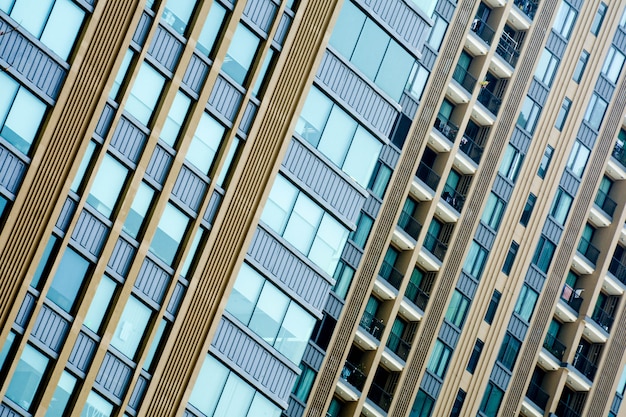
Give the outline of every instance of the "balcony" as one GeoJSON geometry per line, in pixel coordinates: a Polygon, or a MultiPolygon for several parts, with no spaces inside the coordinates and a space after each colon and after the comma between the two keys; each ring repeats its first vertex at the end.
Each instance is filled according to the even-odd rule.
{"type": "Polygon", "coordinates": [[[487,45],[491,45],[495,32],[495,30],[488,25],[485,21],[476,16],[471,25],[470,30],[487,45]]]}
{"type": "Polygon", "coordinates": [[[374,383],[372,383],[369,391],[366,397],[373,402],[377,406],[381,409],[386,412],[389,410],[393,396],[392,394],[386,391],[378,385],[374,383]]]}
{"type": "Polygon", "coordinates": [[[590,360],[584,355],[581,353],[577,353],[574,358],[572,365],[586,377],[589,381],[593,381],[594,378],[597,371],[597,365],[590,360]]]}
{"type": "Polygon", "coordinates": [[[606,169],[609,176],[615,180],[621,180],[626,179],[626,151],[624,143],[618,141],[615,146],[612,153],[612,157],[609,159],[608,164],[606,169]]]}
{"type": "Polygon", "coordinates": [[[395,289],[399,289],[403,278],[403,274],[392,265],[386,261],[383,261],[381,268],[378,275],[394,287],[395,289]]]}
{"type": "Polygon", "coordinates": [[[596,227],[605,227],[610,225],[614,213],[617,206],[617,203],[603,191],[598,190],[594,203],[591,208],[589,218],[591,223],[596,227]]]}
{"type": "Polygon", "coordinates": [[[460,213],[464,205],[465,201],[465,196],[461,194],[447,184],[444,187],[442,195],[442,200],[449,204],[453,208],[459,213],[460,213]]]}
{"type": "Polygon", "coordinates": [[[457,64],[452,76],[452,79],[457,83],[451,83],[448,87],[448,95],[457,103],[467,103],[475,87],[477,80],[464,68],[457,64]],[[462,91],[460,91],[458,87],[462,87],[462,91]]]}
{"type": "Polygon", "coordinates": [[[560,401],[557,408],[556,413],[557,417],[582,417],[580,413],[579,413],[573,409],[566,403],[562,401],[560,401]]]}
{"type": "Polygon", "coordinates": [[[497,116],[498,112],[502,102],[500,98],[496,97],[493,93],[486,88],[481,88],[480,92],[477,99],[478,103],[482,104],[494,117],[497,116]]]}
{"type": "Polygon", "coordinates": [[[533,20],[538,7],[539,1],[537,0],[514,0],[514,6],[519,10],[525,14],[530,20],[533,20]]]}
{"type": "Polygon", "coordinates": [[[429,300],[429,294],[427,293],[421,288],[413,283],[410,280],[405,291],[405,297],[423,311],[425,311],[427,305],[429,300]]]}
{"type": "Polygon", "coordinates": [[[396,355],[403,360],[406,361],[408,357],[411,348],[411,344],[401,339],[400,337],[393,333],[390,333],[389,337],[387,341],[387,348],[396,355]]]}
{"type": "Polygon", "coordinates": [[[424,242],[423,246],[433,255],[440,261],[444,261],[443,260],[447,251],[447,245],[442,242],[435,236],[430,233],[427,233],[424,242]]]}
{"type": "Polygon", "coordinates": [[[580,275],[587,275],[594,272],[599,256],[600,252],[586,237],[581,237],[581,239],[574,257],[572,265],[573,269],[580,275]]]}
{"type": "Polygon", "coordinates": [[[494,71],[499,77],[510,78],[517,63],[519,58],[519,49],[518,44],[507,32],[503,32],[496,48],[496,56],[500,58],[503,62],[494,62],[492,63],[494,71]]]}
{"type": "Polygon", "coordinates": [[[554,336],[550,334],[547,334],[543,344],[543,347],[549,352],[557,359],[562,362],[566,348],[566,346],[554,336]]]}
{"type": "Polygon", "coordinates": [[[568,305],[576,312],[579,313],[583,300],[578,291],[566,284],[564,284],[563,289],[561,295],[561,299],[568,305]]]}
{"type": "Polygon", "coordinates": [[[596,306],[591,317],[598,325],[608,333],[609,333],[612,326],[614,322],[614,317],[610,314],[598,306],[596,306]]]}
{"type": "Polygon", "coordinates": [[[399,218],[398,223],[398,227],[404,231],[409,236],[414,240],[417,240],[420,232],[423,226],[408,212],[402,211],[399,218]]]}
{"type": "Polygon", "coordinates": [[[365,311],[360,321],[360,327],[363,329],[377,340],[380,341],[383,332],[385,327],[382,321],[370,313],[365,311]]]}
{"type": "Polygon", "coordinates": [[[351,363],[347,361],[346,362],[340,376],[341,379],[349,384],[361,393],[366,379],[366,376],[363,372],[364,369],[362,365],[358,367],[351,363]]]}
{"type": "Polygon", "coordinates": [[[617,258],[613,257],[610,263],[608,268],[609,272],[623,284],[626,285],[626,266],[621,263],[617,258]]]}
{"type": "Polygon", "coordinates": [[[473,161],[477,164],[479,164],[483,153],[484,152],[484,148],[476,143],[474,140],[467,135],[463,135],[463,138],[461,139],[459,149],[473,161]]]}
{"type": "Polygon", "coordinates": [[[542,410],[545,410],[548,404],[549,398],[550,400],[550,395],[545,391],[537,384],[531,381],[529,387],[525,396],[529,399],[537,406],[542,410]]]}
{"type": "Polygon", "coordinates": [[[441,177],[431,168],[421,161],[416,172],[416,177],[419,179],[434,192],[436,190],[441,177]]]}
{"type": "MultiPolygon", "coordinates": [[[[434,126],[435,129],[439,132],[452,143],[454,143],[457,134],[459,130],[458,126],[453,123],[446,117],[438,113],[434,126]]],[[[442,153],[447,151],[444,149],[435,149],[442,153]]]]}

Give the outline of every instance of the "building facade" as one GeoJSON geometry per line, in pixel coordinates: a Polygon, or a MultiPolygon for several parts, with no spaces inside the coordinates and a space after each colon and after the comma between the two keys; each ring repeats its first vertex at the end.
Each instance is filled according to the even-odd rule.
{"type": "Polygon", "coordinates": [[[0,0],[0,416],[238,416],[247,417],[626,416],[622,403],[626,384],[626,225],[626,1],[589,0],[0,0]]]}

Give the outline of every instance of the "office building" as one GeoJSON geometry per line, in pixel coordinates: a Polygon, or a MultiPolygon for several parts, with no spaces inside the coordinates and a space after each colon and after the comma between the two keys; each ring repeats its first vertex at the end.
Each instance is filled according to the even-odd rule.
{"type": "Polygon", "coordinates": [[[625,387],[626,193],[626,1],[575,0],[0,0],[0,416],[240,416],[245,417],[626,416],[622,401],[625,387]]]}

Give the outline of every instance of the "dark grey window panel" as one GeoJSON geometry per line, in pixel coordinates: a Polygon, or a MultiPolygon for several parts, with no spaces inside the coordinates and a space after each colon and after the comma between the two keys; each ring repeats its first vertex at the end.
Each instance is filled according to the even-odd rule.
{"type": "Polygon", "coordinates": [[[95,129],[95,134],[102,140],[105,138],[109,131],[113,118],[115,114],[115,109],[107,102],[104,107],[101,115],[95,129]]]}
{"type": "Polygon", "coordinates": [[[258,108],[257,104],[250,100],[246,104],[242,118],[239,125],[239,130],[246,135],[249,133],[251,127],[257,113],[258,108]]]}
{"type": "Polygon", "coordinates": [[[309,365],[309,366],[315,370],[320,370],[323,360],[325,356],[325,352],[318,347],[310,340],[305,350],[303,356],[302,361],[309,365]]]}
{"type": "Polygon", "coordinates": [[[541,106],[544,106],[549,90],[547,87],[533,78],[528,92],[528,96],[541,106]]]}
{"type": "Polygon", "coordinates": [[[551,31],[546,44],[546,48],[551,52],[559,59],[563,57],[567,44],[565,40],[558,35],[551,31]]]}
{"type": "Polygon", "coordinates": [[[182,42],[166,29],[163,26],[159,25],[148,49],[148,54],[167,69],[173,72],[179,60],[183,46],[182,42]]]}
{"type": "Polygon", "coordinates": [[[243,14],[250,19],[251,22],[259,29],[267,35],[276,15],[278,6],[274,0],[248,0],[244,9],[243,14]]]}
{"type": "Polygon", "coordinates": [[[167,175],[173,159],[172,155],[159,145],[157,145],[154,151],[150,161],[146,170],[146,176],[154,180],[158,184],[162,185],[164,180],[167,175]]]}
{"type": "Polygon", "coordinates": [[[133,372],[131,367],[109,352],[107,352],[96,377],[95,381],[102,389],[110,394],[117,399],[121,400],[125,393],[131,378],[133,372]]]}
{"type": "Polygon", "coordinates": [[[366,200],[362,210],[364,212],[371,216],[372,218],[376,218],[377,217],[380,210],[382,204],[380,200],[374,196],[370,194],[366,200]]]}
{"type": "Polygon", "coordinates": [[[432,24],[431,20],[420,12],[418,8],[409,6],[404,0],[357,0],[368,6],[373,13],[389,28],[395,33],[396,40],[402,43],[419,58],[424,44],[430,31],[432,24]]]}
{"type": "Polygon", "coordinates": [[[27,292],[21,305],[15,320],[15,324],[23,329],[25,328],[30,318],[36,301],[35,296],[28,292],[27,292]]]}
{"type": "Polygon", "coordinates": [[[134,164],[137,163],[142,153],[147,136],[141,129],[136,126],[129,120],[126,117],[122,116],[118,123],[112,138],[110,146],[121,154],[134,164]]]}
{"type": "Polygon", "coordinates": [[[278,27],[274,35],[273,41],[279,45],[283,45],[288,33],[292,23],[293,19],[290,13],[285,10],[282,15],[279,22],[278,27]]]}
{"type": "Polygon", "coordinates": [[[290,141],[289,147],[282,163],[282,167],[307,186],[343,218],[343,222],[347,224],[354,230],[354,224],[365,201],[366,195],[364,191],[359,189],[357,184],[348,180],[341,174],[339,169],[323,161],[305,145],[295,138],[290,141]]]}
{"type": "Polygon", "coordinates": [[[624,53],[626,53],[626,33],[624,28],[620,26],[616,32],[616,33],[613,40],[613,44],[624,53]]]}
{"type": "Polygon", "coordinates": [[[425,371],[420,387],[423,391],[434,398],[438,398],[440,390],[441,390],[442,382],[439,378],[435,376],[428,370],[425,371]]]}
{"type": "Polygon", "coordinates": [[[470,299],[473,299],[478,285],[478,281],[466,273],[462,271],[458,281],[456,288],[470,299]]]}
{"type": "Polygon", "coordinates": [[[35,323],[31,336],[40,341],[45,346],[57,353],[59,352],[62,346],[69,327],[68,321],[44,304],[41,309],[35,323]]]}
{"type": "Polygon", "coordinates": [[[126,278],[136,250],[131,244],[121,237],[119,237],[114,248],[110,259],[107,265],[107,270],[113,275],[118,277],[122,281],[126,278]]]}
{"type": "Polygon", "coordinates": [[[536,267],[535,265],[531,264],[528,270],[525,278],[525,282],[533,289],[540,294],[542,289],[545,282],[546,278],[545,274],[536,267]]]}
{"type": "Polygon", "coordinates": [[[393,169],[396,165],[399,159],[400,155],[400,151],[392,145],[388,144],[382,147],[382,149],[378,158],[382,161],[387,165],[393,169]]]}
{"type": "Polygon", "coordinates": [[[301,403],[297,399],[292,396],[289,399],[289,404],[287,409],[284,414],[288,417],[300,417],[304,415],[305,407],[305,405],[301,403]]]}
{"type": "Polygon", "coordinates": [[[194,53],[191,58],[185,73],[183,77],[182,82],[187,86],[193,91],[199,94],[200,91],[208,73],[209,68],[209,64],[202,59],[194,53]]]}
{"type": "Polygon", "coordinates": [[[512,191],[513,185],[506,180],[500,175],[498,174],[495,179],[494,184],[492,189],[494,193],[500,197],[507,202],[509,201],[512,191]]]}
{"type": "Polygon", "coordinates": [[[5,33],[0,38],[0,64],[7,72],[17,74],[30,82],[29,86],[50,104],[54,103],[59,93],[69,66],[57,61],[37,46],[37,41],[19,27],[15,28],[9,23],[9,19],[4,12],[0,12],[0,31],[5,33]]]}
{"type": "Polygon", "coordinates": [[[345,245],[341,257],[342,260],[355,269],[357,269],[360,263],[361,257],[362,259],[363,254],[362,250],[354,245],[349,239],[345,245]]]}
{"type": "Polygon", "coordinates": [[[598,134],[595,130],[594,130],[583,120],[580,127],[578,132],[577,137],[584,145],[591,149],[594,147],[598,134]]]}
{"type": "Polygon", "coordinates": [[[494,231],[487,227],[481,222],[480,222],[477,228],[474,239],[481,245],[489,250],[492,248],[494,240],[496,235],[494,231]]]}
{"type": "Polygon", "coordinates": [[[92,361],[95,350],[97,344],[96,341],[81,331],[79,333],[71,353],[68,359],[68,362],[73,365],[79,370],[86,373],[92,361]]]}
{"type": "Polygon", "coordinates": [[[551,216],[548,216],[544,225],[542,232],[550,241],[555,242],[559,242],[562,234],[563,230],[562,226],[555,222],[551,216]]]}
{"type": "Polygon", "coordinates": [[[283,402],[282,406],[286,408],[289,395],[297,376],[295,370],[275,356],[260,343],[232,322],[222,317],[212,343],[213,348],[243,371],[249,375],[248,381],[254,384],[258,384],[258,388],[279,398],[283,402]]]}
{"type": "Polygon", "coordinates": [[[520,128],[516,125],[510,140],[511,145],[512,145],[518,149],[523,153],[526,154],[530,145],[532,137],[526,132],[520,128]]]}
{"type": "Polygon", "coordinates": [[[195,213],[197,212],[206,192],[207,186],[206,182],[184,165],[183,165],[172,190],[172,195],[176,197],[191,210],[195,213]]]}
{"type": "Polygon", "coordinates": [[[512,314],[507,329],[513,336],[520,340],[524,341],[528,328],[528,324],[526,323],[515,314],[512,314]]]}
{"type": "Polygon", "coordinates": [[[339,316],[342,310],[344,305],[344,301],[340,299],[332,292],[330,292],[324,311],[337,320],[339,319],[339,316]]]}
{"type": "Polygon", "coordinates": [[[148,386],[149,381],[142,375],[140,375],[135,384],[134,388],[132,392],[129,400],[128,407],[134,411],[137,412],[140,406],[148,386]]]}
{"type": "Polygon", "coordinates": [[[27,167],[26,163],[20,158],[4,146],[0,145],[0,186],[6,188],[11,194],[16,194],[22,181],[24,175],[27,167]]]}
{"type": "Polygon", "coordinates": [[[420,58],[420,62],[430,73],[433,70],[436,59],[438,55],[437,51],[432,50],[427,44],[423,49],[423,54],[421,60],[420,58]]]}
{"type": "Polygon", "coordinates": [[[402,113],[409,117],[410,119],[414,118],[417,112],[419,105],[418,101],[411,95],[404,92],[403,93],[400,99],[400,105],[402,108],[402,113]]]}
{"type": "Polygon", "coordinates": [[[173,316],[176,316],[179,307],[185,294],[186,286],[179,281],[176,284],[173,291],[172,296],[171,296],[166,310],[173,316]]]}
{"type": "Polygon", "coordinates": [[[330,289],[330,282],[325,278],[325,274],[316,271],[312,265],[308,265],[305,261],[285,247],[277,238],[261,227],[258,226],[248,251],[248,256],[275,278],[297,294],[314,309],[321,318],[321,311],[325,305],[330,289]]]}
{"type": "Polygon", "coordinates": [[[72,234],[71,239],[77,246],[83,248],[90,254],[97,258],[99,256],[109,231],[108,227],[99,220],[93,215],[84,209],[80,214],[76,225],[72,234]]]}
{"type": "Polygon", "coordinates": [[[490,378],[491,381],[504,390],[508,387],[509,382],[511,378],[510,372],[503,367],[497,360],[493,369],[490,378]]]}
{"type": "Polygon", "coordinates": [[[220,206],[223,199],[223,192],[219,191],[218,189],[214,189],[213,194],[212,194],[205,212],[203,218],[209,225],[211,225],[220,206]]]}
{"type": "Polygon", "coordinates": [[[0,417],[21,417],[22,415],[23,414],[19,414],[12,409],[7,405],[1,402],[0,407],[0,417]]]}
{"type": "Polygon", "coordinates": [[[456,0],[439,0],[436,5],[435,11],[440,15],[448,22],[452,21],[452,17],[456,8],[456,0]]]}
{"type": "Polygon", "coordinates": [[[458,340],[460,336],[460,330],[453,326],[449,324],[447,320],[443,320],[438,337],[447,345],[452,347],[456,347],[458,340]]]}
{"type": "Polygon", "coordinates": [[[376,130],[385,137],[389,138],[400,107],[387,100],[371,86],[369,81],[362,78],[340,59],[328,50],[326,50],[316,76],[319,83],[334,93],[376,130]]]}
{"type": "Polygon", "coordinates": [[[152,17],[148,13],[144,11],[141,17],[133,36],[132,40],[139,46],[143,46],[152,23],[152,17]]]}
{"type": "Polygon", "coordinates": [[[163,300],[169,284],[171,280],[171,276],[165,271],[148,258],[145,258],[137,278],[135,282],[134,287],[154,302],[160,305],[163,300]]]}
{"type": "Polygon", "coordinates": [[[239,90],[236,86],[227,81],[222,75],[218,75],[210,96],[208,102],[211,107],[225,118],[231,122],[233,122],[241,106],[243,97],[243,92],[239,90]]]}
{"type": "Polygon", "coordinates": [[[596,83],[595,90],[599,95],[608,101],[610,101],[613,94],[615,90],[615,86],[601,74],[598,78],[596,83]]]}
{"type": "Polygon", "coordinates": [[[561,187],[570,195],[575,196],[580,185],[580,180],[576,177],[567,169],[565,169],[562,177],[560,183],[561,187]]]}

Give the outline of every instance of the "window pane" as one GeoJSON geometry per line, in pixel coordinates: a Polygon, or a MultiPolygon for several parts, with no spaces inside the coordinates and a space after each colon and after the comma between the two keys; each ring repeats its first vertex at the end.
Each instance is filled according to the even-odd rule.
{"type": "Polygon", "coordinates": [[[211,416],[216,406],[223,388],[229,375],[229,370],[211,355],[207,355],[199,373],[199,374],[188,402],[207,416],[211,416]]]}
{"type": "Polygon", "coordinates": [[[107,401],[99,395],[92,391],[91,390],[88,397],[80,417],[110,417],[113,411],[113,405],[107,401]]]}
{"type": "Polygon", "coordinates": [[[376,74],[378,70],[390,40],[390,37],[375,23],[368,19],[365,23],[351,60],[370,80],[374,80],[376,74]]]}
{"type": "Polygon", "coordinates": [[[307,257],[330,275],[332,275],[337,265],[348,235],[348,230],[328,214],[325,214],[319,226],[315,240],[307,257]]]}
{"type": "Polygon", "coordinates": [[[308,254],[314,239],[317,228],[322,218],[324,211],[305,195],[300,193],[292,212],[284,232],[283,237],[297,249],[304,254],[308,254]]]}
{"type": "Polygon", "coordinates": [[[126,75],[132,59],[135,53],[130,49],[128,49],[125,54],[123,60],[119,69],[117,73],[109,94],[109,99],[116,100],[120,87],[126,75]]]}
{"type": "Polygon", "coordinates": [[[354,138],[346,156],[342,169],[359,184],[364,187],[368,185],[378,158],[382,145],[377,139],[363,128],[359,126],[355,134],[354,138]]]}
{"type": "Polygon", "coordinates": [[[232,78],[236,82],[243,85],[254,57],[260,41],[258,37],[243,25],[239,24],[234,35],[222,67],[222,70],[232,78]]]}
{"type": "Polygon", "coordinates": [[[288,359],[297,364],[301,362],[302,356],[307,345],[316,319],[308,313],[294,302],[291,302],[284,319],[274,346],[277,350],[284,354],[288,359]]]}
{"type": "Polygon", "coordinates": [[[25,410],[29,410],[31,406],[33,399],[39,387],[49,361],[48,358],[33,347],[27,344],[24,349],[18,363],[5,395],[25,410]]]}
{"type": "Polygon", "coordinates": [[[146,358],[142,367],[145,370],[149,372],[151,369],[152,363],[154,359],[157,349],[159,346],[164,333],[167,326],[167,322],[163,317],[159,323],[159,326],[146,356],[146,358]]]}
{"type": "Polygon", "coordinates": [[[298,190],[287,180],[283,177],[279,175],[276,179],[270,193],[268,200],[261,216],[261,220],[277,233],[282,234],[298,194],[298,190]]]}
{"type": "Polygon", "coordinates": [[[131,236],[136,238],[143,223],[146,214],[152,202],[154,194],[154,190],[143,181],[139,186],[123,227],[123,230],[131,236]]]}
{"type": "Polygon", "coordinates": [[[253,398],[255,391],[246,383],[242,379],[231,373],[229,376],[221,396],[213,417],[245,417],[253,398]]]}
{"type": "Polygon", "coordinates": [[[49,17],[44,30],[40,38],[42,42],[63,59],[66,60],[74,44],[82,23],[84,17],[84,13],[79,7],[69,0],[56,0],[55,4],[49,17]]]}
{"type": "Polygon", "coordinates": [[[130,359],[134,359],[135,354],[150,320],[152,311],[147,306],[131,295],[127,302],[110,344],[130,359]]]}
{"type": "Polygon", "coordinates": [[[202,172],[208,174],[225,132],[225,128],[205,111],[202,115],[194,136],[191,143],[186,156],[186,160],[202,172]]]}
{"type": "Polygon", "coordinates": [[[295,131],[303,138],[317,148],[319,142],[333,105],[332,101],[316,88],[314,86],[310,91],[300,116],[296,125],[295,131]]]}
{"type": "Polygon", "coordinates": [[[89,268],[89,262],[76,253],[73,249],[67,248],[64,253],[50,287],[47,296],[48,299],[69,313],[73,306],[77,295],[81,287],[89,268]]]}
{"type": "Polygon", "coordinates": [[[254,312],[249,324],[249,328],[264,339],[268,344],[273,345],[289,303],[289,298],[271,284],[265,283],[254,312]]]}
{"type": "Polygon", "coordinates": [[[335,164],[340,167],[343,165],[343,161],[356,130],[357,126],[357,122],[337,106],[334,106],[329,117],[320,141],[317,148],[335,164]]]}
{"type": "Polygon", "coordinates": [[[105,216],[110,217],[124,185],[128,173],[128,169],[107,153],[104,157],[92,184],[90,192],[87,198],[87,203],[105,216]]]}
{"type": "Polygon", "coordinates": [[[186,95],[178,90],[160,134],[160,138],[166,143],[172,147],[174,147],[177,138],[191,103],[191,99],[186,95]]]}
{"type": "Polygon", "coordinates": [[[175,29],[179,33],[183,36],[195,4],[195,0],[168,0],[163,14],[163,20],[175,29]]]}
{"type": "Polygon", "coordinates": [[[20,86],[15,80],[6,74],[0,73],[0,89],[3,93],[0,97],[0,126],[3,124],[8,112],[11,107],[14,98],[20,86]]]}
{"type": "Polygon", "coordinates": [[[151,244],[150,251],[170,266],[171,265],[178,251],[179,246],[187,227],[189,221],[188,217],[170,203],[168,203],[163,213],[151,244]]]}
{"type": "Polygon", "coordinates": [[[246,417],[279,417],[282,411],[270,401],[258,392],[255,395],[249,410],[246,417]]]}
{"type": "Polygon", "coordinates": [[[350,60],[366,18],[365,14],[358,9],[352,2],[346,1],[344,3],[330,40],[330,44],[342,55],[350,60]]]}
{"type": "Polygon", "coordinates": [[[126,103],[125,110],[143,124],[147,126],[165,83],[165,78],[150,65],[144,62],[142,64],[126,103]]]}
{"type": "Polygon", "coordinates": [[[198,38],[197,49],[204,53],[205,55],[210,56],[213,48],[214,43],[219,33],[222,26],[222,23],[226,14],[226,9],[217,2],[213,2],[201,33],[198,38]]]}
{"type": "Polygon", "coordinates": [[[243,323],[247,325],[251,317],[261,290],[265,281],[261,275],[260,275],[252,268],[248,264],[244,263],[239,273],[228,301],[226,310],[233,315],[243,323]]]}
{"type": "Polygon", "coordinates": [[[193,260],[195,259],[197,250],[200,243],[204,234],[204,229],[201,227],[196,230],[196,231],[192,242],[188,252],[183,263],[180,273],[181,277],[187,277],[193,260]]]}
{"type": "Polygon", "coordinates": [[[87,328],[91,329],[94,333],[98,334],[101,326],[102,321],[110,304],[112,303],[112,299],[116,288],[116,284],[113,280],[106,276],[103,276],[99,284],[83,323],[87,328]]]}
{"type": "Polygon", "coordinates": [[[63,371],[57,387],[49,404],[45,417],[62,417],[73,390],[76,383],[76,378],[66,371],[63,371]]]}
{"type": "Polygon", "coordinates": [[[53,4],[55,0],[23,0],[19,1],[16,1],[10,14],[13,19],[21,26],[37,38],[39,38],[43,29],[53,4]]]}
{"type": "Polygon", "coordinates": [[[376,84],[393,99],[399,101],[414,62],[414,60],[409,53],[404,50],[401,46],[394,41],[391,41],[385,55],[375,80],[376,84]]]}
{"type": "Polygon", "coordinates": [[[78,190],[81,184],[86,170],[90,162],[92,157],[95,150],[96,145],[94,141],[90,141],[86,150],[85,154],[84,154],[77,172],[74,178],[70,188],[73,192],[78,193],[78,190]]]}
{"type": "Polygon", "coordinates": [[[34,140],[44,115],[46,109],[46,105],[23,87],[21,87],[16,95],[1,132],[2,137],[14,146],[21,152],[27,155],[34,140]]]}

